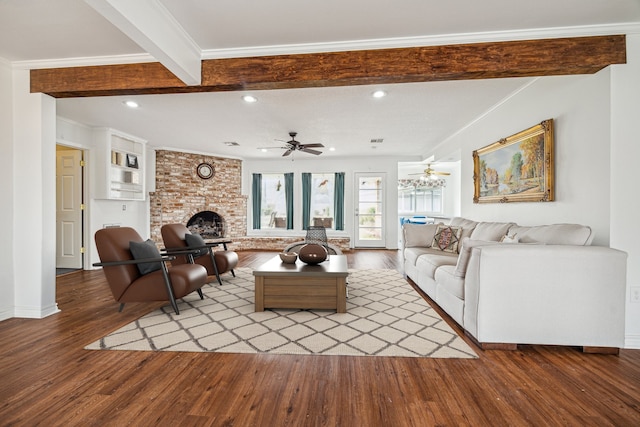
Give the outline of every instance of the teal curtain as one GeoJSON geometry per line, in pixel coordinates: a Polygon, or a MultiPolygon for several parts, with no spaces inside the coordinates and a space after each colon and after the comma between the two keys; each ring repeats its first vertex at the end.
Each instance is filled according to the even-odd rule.
{"type": "Polygon", "coordinates": [[[311,195],[312,185],[312,173],[302,173],[302,229],[307,230],[310,224],[311,195]]]}
{"type": "Polygon", "coordinates": [[[294,173],[285,173],[285,190],[286,212],[286,229],[294,229],[294,204],[293,195],[294,177],[294,173]]]}
{"type": "Polygon", "coordinates": [[[261,229],[261,202],[262,178],[261,174],[254,173],[252,176],[252,213],[253,229],[261,229]]]}
{"type": "Polygon", "coordinates": [[[344,191],[345,185],[344,181],[345,177],[345,172],[339,172],[335,173],[334,204],[335,230],[344,230],[344,191]]]}

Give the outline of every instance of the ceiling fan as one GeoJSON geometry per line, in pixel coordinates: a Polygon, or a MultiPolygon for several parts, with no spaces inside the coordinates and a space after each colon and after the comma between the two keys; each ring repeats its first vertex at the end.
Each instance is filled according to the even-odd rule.
{"type": "Polygon", "coordinates": [[[427,164],[427,168],[421,173],[414,173],[409,175],[421,175],[425,178],[434,177],[438,175],[443,176],[447,176],[451,174],[448,172],[437,171],[431,168],[431,164],[427,164]]]}
{"type": "Polygon", "coordinates": [[[300,151],[305,152],[310,154],[319,155],[323,152],[311,148],[315,148],[324,147],[324,145],[319,143],[309,144],[303,144],[296,140],[295,139],[297,132],[289,132],[289,136],[292,138],[288,141],[281,141],[288,145],[280,147],[287,150],[283,154],[283,156],[287,156],[296,151],[300,151]]]}

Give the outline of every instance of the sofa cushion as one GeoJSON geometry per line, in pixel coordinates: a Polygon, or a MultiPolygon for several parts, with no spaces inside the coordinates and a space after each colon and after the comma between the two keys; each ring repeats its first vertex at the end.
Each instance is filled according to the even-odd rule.
{"type": "Polygon", "coordinates": [[[579,245],[583,246],[590,245],[593,239],[593,234],[590,227],[577,224],[552,224],[554,225],[531,226],[532,227],[520,226],[514,226],[509,229],[509,235],[512,236],[516,235],[519,239],[519,243],[542,243],[556,245],[579,245]]]}
{"type": "Polygon", "coordinates": [[[459,239],[461,239],[465,237],[469,237],[478,223],[478,222],[460,217],[453,217],[448,225],[463,227],[463,231],[459,239]]]}
{"type": "MultiPolygon", "coordinates": [[[[129,248],[134,260],[154,258],[160,259],[161,255],[155,243],[150,238],[148,240],[141,242],[130,241],[129,248]]],[[[141,275],[147,274],[162,268],[161,262],[151,262],[149,263],[140,263],[136,265],[141,275]]]]}
{"type": "Polygon", "coordinates": [[[402,229],[405,248],[418,247],[430,247],[437,228],[442,223],[434,224],[418,224],[404,223],[402,229]]]}
{"type": "Polygon", "coordinates": [[[457,253],[461,234],[462,234],[462,228],[460,227],[448,225],[438,225],[432,242],[431,247],[441,250],[445,252],[457,253]]]}
{"type": "Polygon", "coordinates": [[[447,265],[438,268],[435,272],[435,280],[442,289],[460,299],[464,299],[464,279],[459,277],[454,274],[455,266],[447,265]]]}
{"type": "Polygon", "coordinates": [[[413,248],[406,248],[404,251],[404,259],[410,263],[410,264],[415,266],[419,257],[426,254],[441,254],[442,252],[438,250],[429,248],[419,247],[413,248]]]}
{"type": "Polygon", "coordinates": [[[507,223],[499,222],[481,222],[476,225],[471,234],[470,238],[475,240],[496,241],[500,241],[502,237],[504,237],[512,226],[517,225],[512,222],[507,223]]]}
{"type": "Polygon", "coordinates": [[[458,258],[457,263],[453,272],[454,275],[459,278],[464,278],[466,274],[466,270],[468,265],[472,247],[491,245],[499,244],[501,242],[472,239],[466,237],[462,240],[460,254],[458,258]]]}
{"type": "Polygon", "coordinates": [[[423,255],[418,258],[416,262],[416,265],[421,274],[423,274],[432,279],[435,277],[435,273],[437,269],[441,267],[446,265],[455,266],[457,261],[457,256],[454,254],[444,252],[440,252],[440,255],[428,254],[423,255]]]}

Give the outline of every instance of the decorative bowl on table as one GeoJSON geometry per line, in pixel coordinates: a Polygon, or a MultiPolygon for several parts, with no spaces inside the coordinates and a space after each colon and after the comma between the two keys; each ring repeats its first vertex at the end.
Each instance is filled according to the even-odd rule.
{"type": "Polygon", "coordinates": [[[313,265],[321,263],[327,259],[328,253],[325,247],[321,245],[317,244],[305,244],[299,251],[299,256],[300,260],[307,264],[313,265]]]}
{"type": "Polygon", "coordinates": [[[295,252],[283,252],[278,254],[282,262],[291,264],[295,263],[299,255],[295,252]]]}

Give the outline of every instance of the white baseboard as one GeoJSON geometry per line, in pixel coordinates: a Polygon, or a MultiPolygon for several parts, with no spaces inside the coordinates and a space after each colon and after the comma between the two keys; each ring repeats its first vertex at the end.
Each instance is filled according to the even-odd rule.
{"type": "Polygon", "coordinates": [[[625,349],[640,349],[640,335],[636,334],[635,335],[629,334],[628,333],[625,337],[625,349]]]}
{"type": "Polygon", "coordinates": [[[60,312],[58,308],[57,303],[55,303],[47,307],[23,306],[18,306],[14,307],[14,317],[27,318],[33,318],[40,319],[51,315],[60,312]]]}
{"type": "Polygon", "coordinates": [[[10,318],[15,317],[14,308],[15,307],[8,307],[0,309],[0,321],[2,321],[10,318]]]}

